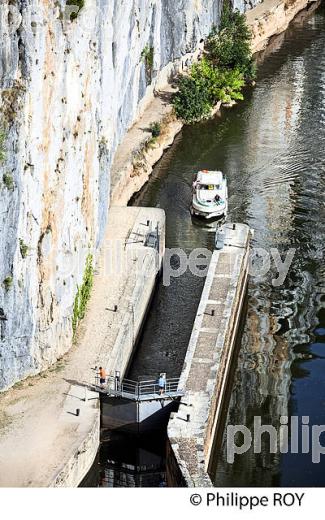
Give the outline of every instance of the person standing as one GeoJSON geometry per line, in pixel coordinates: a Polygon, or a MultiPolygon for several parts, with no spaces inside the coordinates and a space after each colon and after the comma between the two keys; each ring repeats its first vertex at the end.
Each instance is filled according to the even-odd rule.
{"type": "Polygon", "coordinates": [[[159,387],[159,392],[161,396],[165,391],[166,383],[166,375],[165,373],[161,373],[159,377],[158,383],[159,387]]]}
{"type": "Polygon", "coordinates": [[[106,378],[107,376],[106,371],[103,367],[99,367],[99,371],[100,385],[102,387],[104,386],[106,382],[106,378]]]}

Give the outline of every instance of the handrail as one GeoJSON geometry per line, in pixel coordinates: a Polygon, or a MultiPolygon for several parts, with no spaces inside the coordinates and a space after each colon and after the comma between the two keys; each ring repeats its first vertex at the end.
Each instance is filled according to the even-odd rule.
{"type": "MultiPolygon", "coordinates": [[[[137,382],[137,384],[139,383],[143,384],[144,383],[152,383],[153,381],[157,382],[157,379],[153,380],[145,380],[141,381],[141,380],[137,382]]],[[[179,381],[179,378],[167,378],[169,379],[165,379],[168,381],[179,381]]],[[[124,381],[126,380],[125,378],[124,381]]]]}
{"type": "MultiPolygon", "coordinates": [[[[136,385],[138,384],[138,381],[131,380],[129,379],[125,379],[124,377],[123,382],[132,383],[136,385]]],[[[115,379],[115,377],[113,376],[108,376],[112,379],[115,379]]]]}
{"type": "Polygon", "coordinates": [[[174,378],[166,379],[163,390],[159,385],[159,381],[156,379],[152,380],[136,381],[125,379],[120,380],[119,378],[110,375],[105,378],[105,384],[99,385],[99,376],[96,376],[96,385],[101,387],[101,389],[109,394],[117,396],[139,399],[154,395],[155,396],[167,395],[171,393],[177,394],[179,391],[178,387],[180,378],[174,378]]]}

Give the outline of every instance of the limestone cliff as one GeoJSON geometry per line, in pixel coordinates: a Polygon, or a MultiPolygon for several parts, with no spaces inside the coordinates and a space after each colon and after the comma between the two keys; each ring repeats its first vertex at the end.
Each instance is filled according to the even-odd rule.
{"type": "MultiPolygon", "coordinates": [[[[0,0],[0,126],[3,132],[5,157],[0,166],[0,389],[4,389],[30,374],[36,373],[53,363],[69,349],[72,343],[72,315],[76,291],[82,280],[86,257],[90,252],[96,254],[102,242],[110,196],[110,168],[116,147],[127,130],[152,97],[154,88],[166,81],[173,65],[191,54],[218,21],[221,7],[221,0],[85,0],[83,8],[74,16],[67,16],[67,0],[0,0]]],[[[234,4],[243,9],[246,3],[241,0],[234,4]]]]}

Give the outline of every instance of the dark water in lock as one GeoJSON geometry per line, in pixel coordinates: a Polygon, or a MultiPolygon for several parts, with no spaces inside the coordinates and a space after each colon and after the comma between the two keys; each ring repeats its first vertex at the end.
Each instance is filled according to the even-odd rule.
{"type": "MultiPolygon", "coordinates": [[[[279,432],[280,416],[298,416],[300,426],[302,416],[309,416],[309,426],[325,423],[325,270],[324,266],[325,168],[325,10],[323,6],[315,12],[298,16],[285,33],[273,41],[265,54],[260,57],[257,85],[246,92],[245,101],[230,109],[223,109],[222,117],[184,129],[156,167],[149,182],[132,202],[136,205],[161,207],[166,211],[167,219],[166,247],[181,248],[188,254],[195,248],[213,248],[214,234],[203,225],[193,222],[189,212],[193,174],[201,168],[220,169],[227,175],[229,194],[229,220],[246,223],[255,230],[253,246],[273,253],[270,272],[250,278],[248,293],[248,309],[225,425],[245,425],[252,433],[254,416],[260,416],[263,424],[273,425],[279,432]],[[277,250],[284,257],[290,249],[295,249],[293,259],[283,284],[276,285],[271,281],[277,278],[274,260],[277,250]]],[[[132,379],[142,376],[153,378],[162,370],[170,377],[180,374],[204,280],[187,272],[182,277],[172,279],[170,287],[158,286],[129,375],[132,379]]],[[[312,463],[311,454],[270,453],[266,435],[262,436],[261,454],[250,449],[244,454],[235,456],[233,465],[227,462],[226,435],[214,449],[214,462],[211,476],[216,486],[292,486],[325,485],[325,462],[322,457],[319,464],[312,463]]],[[[108,459],[101,455],[100,466],[102,472],[108,459]]],[[[320,439],[325,446],[325,433],[320,439]]]]}

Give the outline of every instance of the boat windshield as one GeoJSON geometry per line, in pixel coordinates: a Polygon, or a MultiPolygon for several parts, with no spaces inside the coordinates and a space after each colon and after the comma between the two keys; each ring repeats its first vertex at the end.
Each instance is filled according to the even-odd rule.
{"type": "Polygon", "coordinates": [[[198,184],[197,188],[200,190],[208,190],[212,191],[220,189],[220,187],[219,185],[211,184],[198,184]]]}

